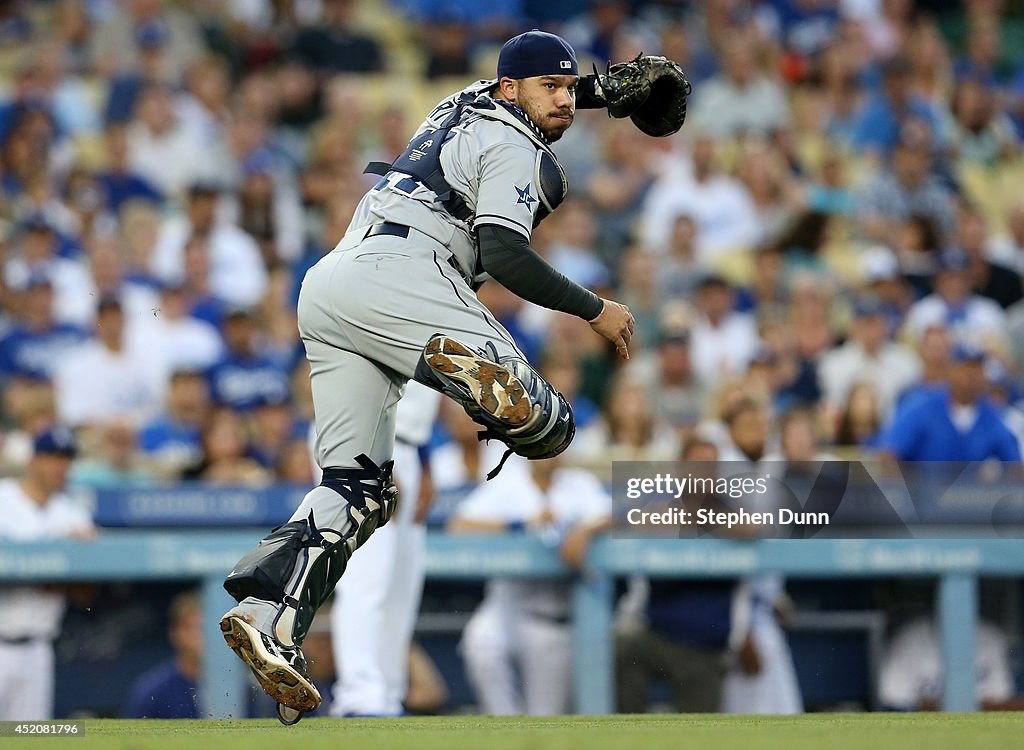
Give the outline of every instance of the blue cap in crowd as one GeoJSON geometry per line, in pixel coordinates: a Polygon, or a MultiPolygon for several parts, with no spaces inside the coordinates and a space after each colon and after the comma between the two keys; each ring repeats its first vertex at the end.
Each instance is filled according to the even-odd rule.
{"type": "Polygon", "coordinates": [[[884,304],[880,298],[872,295],[864,295],[857,298],[854,304],[854,315],[857,317],[866,317],[885,316],[887,312],[884,304]]]}
{"type": "Polygon", "coordinates": [[[262,148],[257,148],[246,156],[242,162],[242,168],[243,172],[246,176],[250,176],[258,174],[264,174],[269,175],[273,173],[274,164],[275,160],[273,155],[268,149],[262,148]]]}
{"type": "Polygon", "coordinates": [[[696,284],[697,290],[701,290],[714,287],[721,288],[732,288],[729,280],[723,275],[715,271],[708,271],[699,278],[696,284]]]}
{"type": "Polygon", "coordinates": [[[34,441],[34,454],[59,455],[74,458],[78,451],[77,443],[72,432],[67,427],[55,426],[47,429],[37,435],[34,441]]]}
{"type": "Polygon", "coordinates": [[[122,311],[123,307],[120,298],[113,294],[103,294],[98,300],[96,310],[98,313],[114,310],[122,311]]]}
{"type": "Polygon", "coordinates": [[[497,78],[521,79],[546,75],[578,75],[578,66],[575,52],[568,42],[560,36],[534,29],[509,39],[503,46],[500,52],[497,67],[497,78]]]}
{"type": "Polygon", "coordinates": [[[940,271],[964,271],[969,269],[970,265],[970,261],[967,255],[961,250],[953,248],[945,250],[939,255],[938,264],[940,271]]]}
{"type": "Polygon", "coordinates": [[[158,20],[143,23],[137,26],[135,30],[135,41],[138,46],[144,49],[157,49],[164,46],[167,41],[168,35],[168,31],[166,25],[158,20]]]}
{"type": "Polygon", "coordinates": [[[24,283],[23,290],[33,290],[43,288],[53,288],[53,283],[49,274],[40,269],[36,269],[30,272],[24,283]]]}
{"type": "Polygon", "coordinates": [[[955,362],[978,363],[983,363],[986,358],[986,353],[980,348],[969,343],[960,343],[955,346],[952,351],[952,360],[955,362]]]}
{"type": "Polygon", "coordinates": [[[54,229],[53,225],[44,213],[40,212],[33,212],[23,219],[21,225],[24,230],[29,231],[52,232],[54,229]]]}
{"type": "Polygon", "coordinates": [[[690,334],[688,329],[684,327],[676,325],[677,326],[666,326],[661,328],[658,333],[658,337],[657,341],[659,345],[676,345],[685,346],[689,344],[690,340],[690,334]]]}

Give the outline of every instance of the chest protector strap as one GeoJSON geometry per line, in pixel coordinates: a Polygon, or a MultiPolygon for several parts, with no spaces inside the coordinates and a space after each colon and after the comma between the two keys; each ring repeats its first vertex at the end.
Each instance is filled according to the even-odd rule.
{"type": "Polygon", "coordinates": [[[448,117],[433,131],[425,131],[415,136],[405,151],[392,163],[370,162],[363,173],[386,176],[393,172],[398,172],[410,176],[413,180],[436,194],[437,199],[452,216],[461,221],[468,221],[472,216],[472,212],[464,199],[455,192],[445,178],[440,161],[441,146],[451,137],[451,130],[459,121],[468,102],[458,103],[448,117]]]}

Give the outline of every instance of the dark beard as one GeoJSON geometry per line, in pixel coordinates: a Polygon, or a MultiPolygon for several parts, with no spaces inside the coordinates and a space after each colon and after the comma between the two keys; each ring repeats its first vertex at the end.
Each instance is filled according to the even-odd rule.
{"type": "Polygon", "coordinates": [[[563,136],[565,132],[564,130],[559,132],[542,131],[547,139],[549,143],[553,143],[557,141],[563,136]]]}
{"type": "Polygon", "coordinates": [[[562,137],[572,124],[571,120],[565,127],[559,130],[551,130],[538,128],[544,135],[549,143],[557,142],[562,137]]]}

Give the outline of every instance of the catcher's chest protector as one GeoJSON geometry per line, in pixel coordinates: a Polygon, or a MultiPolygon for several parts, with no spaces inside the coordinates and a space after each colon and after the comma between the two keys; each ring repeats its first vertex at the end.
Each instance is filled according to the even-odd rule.
{"type": "Polygon", "coordinates": [[[557,161],[552,153],[546,149],[538,149],[535,167],[535,177],[534,184],[537,188],[538,196],[540,203],[534,219],[533,226],[535,227],[561,204],[567,195],[568,189],[567,179],[561,166],[557,161]]]}
{"type": "Polygon", "coordinates": [[[461,221],[468,221],[472,216],[472,210],[446,180],[440,161],[441,148],[468,111],[480,116],[498,120],[526,135],[538,149],[534,171],[534,182],[540,203],[534,219],[534,227],[561,204],[568,191],[567,179],[561,166],[540,132],[519,109],[502,101],[481,95],[486,89],[478,85],[440,104],[430,115],[431,121],[443,117],[437,128],[416,135],[405,150],[393,163],[371,162],[363,172],[384,177],[393,172],[409,175],[409,184],[405,186],[401,180],[395,186],[410,193],[420,184],[437,194],[437,199],[452,216],[461,221]]]}

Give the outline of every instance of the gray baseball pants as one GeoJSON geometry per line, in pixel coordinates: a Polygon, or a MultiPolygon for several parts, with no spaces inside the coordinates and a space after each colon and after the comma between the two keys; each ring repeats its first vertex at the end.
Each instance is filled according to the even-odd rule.
{"type": "MultiPolygon", "coordinates": [[[[479,300],[458,271],[447,262],[450,253],[444,245],[413,228],[405,238],[385,234],[364,238],[368,228],[347,233],[338,246],[308,271],[302,283],[298,303],[298,326],[310,364],[317,437],[315,448],[320,467],[358,467],[355,457],[363,453],[379,465],[393,457],[396,407],[428,341],[436,333],[445,333],[478,350],[491,341],[500,356],[514,355],[525,359],[510,335],[479,300]]],[[[319,528],[349,530],[345,502],[335,491],[319,485],[308,492],[290,520],[301,521],[313,515],[319,528]]],[[[258,629],[270,634],[282,605],[248,597],[236,609],[258,629]]]]}
{"type": "Polygon", "coordinates": [[[408,238],[380,234],[363,240],[364,231],[350,231],[338,246],[309,270],[302,284],[298,304],[298,325],[310,361],[317,434],[316,454],[321,467],[355,467],[354,457],[364,452],[377,464],[392,458],[395,409],[406,382],[412,377],[429,337],[442,332],[478,350],[491,341],[500,356],[515,355],[525,359],[506,330],[477,298],[460,273],[447,262],[450,253],[444,245],[412,228],[408,238]]]}

